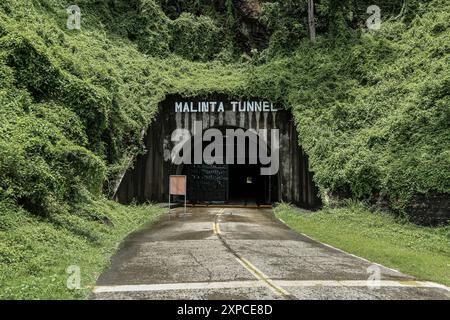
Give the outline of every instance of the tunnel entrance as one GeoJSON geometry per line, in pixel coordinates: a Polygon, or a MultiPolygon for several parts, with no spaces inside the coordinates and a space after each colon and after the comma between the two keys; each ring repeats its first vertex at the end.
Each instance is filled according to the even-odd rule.
{"type": "Polygon", "coordinates": [[[230,203],[247,205],[264,205],[279,201],[277,186],[278,174],[270,176],[260,176],[260,166],[256,165],[233,165],[229,167],[230,173],[230,188],[229,201],[230,203]]]}
{"type": "MultiPolygon", "coordinates": [[[[296,129],[290,112],[267,101],[256,99],[252,99],[243,101],[232,99],[224,95],[190,98],[175,95],[168,98],[159,105],[159,114],[146,133],[144,140],[146,150],[145,154],[138,156],[133,165],[122,178],[114,198],[121,203],[139,202],[168,202],[168,193],[169,175],[187,175],[187,200],[192,203],[256,205],[269,204],[281,201],[291,202],[305,208],[315,208],[321,206],[318,191],[313,181],[313,174],[309,169],[308,158],[298,142],[296,129]],[[223,161],[210,162],[204,154],[200,161],[193,156],[190,162],[176,163],[174,153],[180,138],[174,133],[180,130],[190,132],[193,136],[182,144],[189,145],[196,152],[196,146],[200,146],[200,154],[213,140],[195,142],[195,133],[207,131],[213,129],[223,134],[220,145],[224,151],[224,157],[228,158],[230,144],[234,150],[234,162],[223,161]],[[231,142],[225,138],[230,136],[227,130],[232,128],[256,133],[258,156],[262,145],[271,157],[275,151],[280,154],[278,166],[273,173],[262,174],[262,169],[272,166],[260,159],[256,163],[250,154],[249,145],[245,144],[245,156],[237,151],[243,140],[231,142]],[[275,140],[270,133],[276,131],[277,135],[275,140]],[[265,134],[265,139],[259,140],[265,134]]],[[[180,157],[184,157],[185,149],[180,152],[180,157]]],[[[214,158],[216,150],[208,156],[214,158]]],[[[248,137],[247,142],[254,138],[248,137]]]]}
{"type": "Polygon", "coordinates": [[[260,165],[243,164],[245,165],[187,165],[182,174],[187,176],[188,186],[188,199],[193,203],[226,204],[253,205],[261,205],[270,204],[277,200],[273,198],[272,193],[277,194],[276,189],[276,183],[272,184],[272,181],[276,182],[277,176],[260,176],[260,165]]]}
{"type": "Polygon", "coordinates": [[[269,199],[265,199],[265,193],[267,195],[269,186],[266,183],[267,176],[261,177],[259,173],[259,165],[232,165],[230,168],[230,174],[229,178],[230,182],[230,188],[229,201],[234,203],[246,205],[261,204],[265,204],[270,203],[269,199]]]}
{"type": "MultiPolygon", "coordinates": [[[[256,150],[259,150],[261,143],[264,143],[264,149],[268,148],[267,144],[258,140],[254,141],[249,137],[243,141],[245,145],[243,159],[238,158],[238,148],[235,140],[232,144],[232,164],[227,164],[227,157],[229,150],[227,147],[227,130],[242,130],[239,132],[244,132],[243,128],[223,127],[214,129],[220,130],[223,135],[221,141],[214,141],[221,150],[221,157],[219,163],[207,164],[192,164],[182,165],[182,170],[178,169],[177,172],[187,176],[187,184],[188,192],[187,197],[191,203],[235,204],[246,205],[258,205],[269,204],[278,200],[277,182],[278,176],[278,172],[272,175],[261,175],[262,164],[251,160],[250,145],[253,141],[256,145],[256,150]]],[[[208,142],[202,142],[202,148],[203,154],[208,146],[208,142]]],[[[194,148],[192,139],[188,143],[192,149],[194,148]]],[[[216,152],[212,152],[212,156],[216,156],[216,152]]]]}

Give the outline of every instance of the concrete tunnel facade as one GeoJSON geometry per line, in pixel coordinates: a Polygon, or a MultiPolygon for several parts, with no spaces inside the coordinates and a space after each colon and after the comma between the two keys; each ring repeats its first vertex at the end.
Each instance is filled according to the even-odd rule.
{"type": "MultiPolygon", "coordinates": [[[[321,204],[318,194],[318,190],[313,181],[313,174],[309,169],[308,157],[299,144],[291,112],[262,99],[231,99],[223,94],[204,97],[187,98],[174,94],[161,103],[155,120],[149,127],[144,137],[145,153],[137,157],[122,179],[114,197],[120,203],[168,202],[169,175],[187,175],[187,201],[194,204],[203,203],[215,203],[253,205],[269,204],[281,201],[290,202],[309,209],[318,208],[321,204]],[[171,140],[175,129],[185,129],[194,133],[196,124],[198,129],[199,123],[203,131],[213,128],[223,132],[225,149],[227,129],[239,129],[256,131],[266,129],[269,133],[265,142],[270,153],[274,152],[270,135],[273,129],[277,129],[279,134],[279,168],[276,174],[265,176],[260,175],[262,163],[251,164],[249,159],[242,164],[228,164],[224,163],[206,164],[204,160],[200,163],[183,164],[177,165],[172,162],[171,152],[177,143],[171,140]]],[[[202,148],[206,148],[203,141],[202,148]]]]}

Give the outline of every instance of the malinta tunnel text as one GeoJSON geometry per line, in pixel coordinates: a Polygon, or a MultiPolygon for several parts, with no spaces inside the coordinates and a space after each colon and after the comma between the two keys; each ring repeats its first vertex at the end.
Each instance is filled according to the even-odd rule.
{"type": "MultiPolygon", "coordinates": [[[[191,101],[192,102],[175,102],[175,112],[225,112],[227,108],[225,103],[220,101],[200,101],[195,103],[191,101]]],[[[231,111],[236,112],[274,112],[278,111],[271,102],[265,101],[230,101],[231,111]]]]}

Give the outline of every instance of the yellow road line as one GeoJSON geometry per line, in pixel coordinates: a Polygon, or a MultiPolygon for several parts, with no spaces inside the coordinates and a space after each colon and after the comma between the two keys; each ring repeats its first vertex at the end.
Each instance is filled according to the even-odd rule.
{"type": "Polygon", "coordinates": [[[280,296],[286,299],[291,298],[291,295],[286,290],[279,286],[278,286],[266,275],[249,261],[240,255],[229,246],[221,236],[220,223],[219,225],[218,219],[224,212],[225,209],[222,209],[217,215],[215,220],[213,224],[213,231],[225,245],[233,254],[238,262],[247,270],[257,279],[263,284],[275,293],[280,296]]]}
{"type": "Polygon", "coordinates": [[[217,234],[215,235],[219,234],[218,230],[217,229],[217,224],[215,223],[213,223],[213,230],[214,234],[217,234]]]}
{"type": "MultiPolygon", "coordinates": [[[[213,228],[214,234],[219,235],[221,233],[219,223],[218,224],[217,219],[215,219],[215,221],[213,223],[213,228]]],[[[218,218],[219,216],[223,214],[225,209],[221,209],[217,215],[218,218]]]]}
{"type": "Polygon", "coordinates": [[[235,258],[256,278],[262,282],[270,289],[275,293],[284,298],[289,299],[291,297],[290,293],[281,287],[275,284],[271,279],[255,266],[246,259],[242,257],[238,256],[235,258]]]}

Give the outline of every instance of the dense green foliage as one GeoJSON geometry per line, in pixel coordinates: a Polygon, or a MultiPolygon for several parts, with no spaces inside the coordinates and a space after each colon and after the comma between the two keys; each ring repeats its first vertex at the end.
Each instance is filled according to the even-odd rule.
{"type": "MultiPolygon", "coordinates": [[[[0,39],[2,85],[0,89],[1,109],[1,167],[0,198],[12,198],[34,213],[45,214],[53,201],[72,202],[91,195],[98,196],[107,175],[122,171],[122,160],[140,149],[141,129],[150,123],[157,105],[167,93],[182,92],[189,94],[211,90],[226,91],[231,89],[224,82],[234,74],[233,81],[236,86],[238,68],[231,73],[218,62],[204,66],[186,62],[175,57],[160,60],[147,58],[138,51],[132,43],[108,39],[103,33],[92,30],[71,31],[58,28],[44,8],[29,4],[35,17],[42,15],[47,18],[34,24],[2,15],[1,25],[2,35],[0,39]],[[216,78],[198,82],[192,75],[201,74],[216,78]]],[[[6,8],[13,5],[7,1],[1,4],[6,8]]]]}
{"type": "Polygon", "coordinates": [[[349,203],[346,208],[334,209],[326,209],[313,213],[300,210],[286,204],[281,204],[275,208],[276,216],[298,232],[303,233],[315,239],[326,243],[348,252],[416,277],[420,280],[433,281],[450,286],[450,275],[448,271],[450,263],[450,227],[432,228],[420,227],[416,225],[395,220],[392,216],[381,212],[373,213],[359,203],[349,203]]]}
{"type": "Polygon", "coordinates": [[[215,24],[211,18],[203,16],[196,17],[187,13],[183,13],[180,17],[173,21],[171,29],[173,35],[171,41],[171,51],[174,53],[191,60],[209,60],[219,53],[221,46],[220,40],[221,36],[221,30],[215,24]]]}
{"type": "MultiPolygon", "coordinates": [[[[318,26],[324,33],[313,46],[307,39],[305,27],[295,15],[305,15],[305,6],[273,1],[264,5],[262,20],[272,32],[267,49],[244,64],[197,63],[177,58],[174,54],[193,60],[209,60],[224,53],[219,40],[227,34],[214,20],[226,22],[237,15],[226,1],[221,18],[219,9],[199,2],[200,7],[169,18],[154,0],[115,1],[98,4],[84,1],[83,30],[67,30],[64,23],[67,16],[63,5],[51,0],[22,2],[7,0],[1,3],[1,56],[2,144],[0,197],[14,199],[32,212],[44,214],[54,201],[68,202],[99,194],[101,185],[123,169],[127,159],[140,150],[141,129],[150,123],[158,103],[168,94],[194,95],[217,91],[240,96],[259,96],[282,102],[293,110],[298,126],[300,141],[309,155],[319,188],[359,199],[370,199],[376,196],[389,200],[393,208],[402,209],[415,194],[448,193],[450,189],[449,90],[449,6],[446,1],[436,0],[427,6],[413,2],[420,16],[406,19],[407,6],[386,6],[393,14],[404,13],[400,18],[387,20],[379,32],[350,27],[355,17],[362,17],[360,6],[322,1],[318,6],[318,26]],[[350,13],[337,30],[335,16],[344,12],[350,13]]],[[[162,3],[166,12],[179,3],[173,1],[162,3]]]]}
{"type": "MultiPolygon", "coordinates": [[[[247,30],[234,1],[118,0],[97,1],[77,0],[82,12],[82,30],[67,30],[66,2],[59,0],[1,0],[0,8],[0,237],[9,237],[19,219],[58,225],[54,218],[65,219],[80,216],[90,222],[75,231],[65,222],[59,226],[75,233],[103,223],[101,195],[109,196],[117,175],[123,172],[137,153],[142,152],[141,133],[154,120],[159,102],[172,93],[190,96],[223,93],[233,97],[262,97],[282,103],[293,112],[302,146],[308,154],[315,179],[322,193],[332,192],[362,200],[386,200],[392,208],[401,213],[416,194],[450,193],[450,58],[450,3],[444,0],[422,1],[379,1],[384,14],[381,31],[370,31],[364,28],[369,1],[316,1],[317,41],[314,45],[307,39],[306,16],[306,1],[267,1],[262,7],[259,22],[268,32],[266,50],[243,50],[241,37],[247,30]]],[[[4,245],[0,250],[0,266],[10,261],[4,245]]]]}
{"type": "Polygon", "coordinates": [[[117,248],[120,242],[130,231],[139,227],[144,223],[153,223],[165,211],[160,208],[149,206],[133,206],[125,207],[110,201],[97,201],[84,206],[85,209],[95,210],[102,213],[103,222],[78,215],[59,214],[46,219],[29,215],[25,210],[13,210],[5,203],[0,203],[0,299],[64,299],[85,298],[89,296],[92,286],[103,269],[109,265],[110,257],[117,248]],[[79,268],[80,282],[80,288],[69,289],[66,284],[77,285],[75,269],[71,268],[79,268]],[[4,233],[5,228],[10,231],[4,233]]]}
{"type": "MultiPolygon", "coordinates": [[[[426,13],[415,20],[410,28],[399,22],[386,23],[380,31],[375,33],[365,32],[349,35],[345,42],[333,43],[335,39],[323,39],[315,46],[305,44],[298,49],[295,55],[264,66],[263,74],[268,74],[277,87],[276,96],[286,100],[286,104],[291,106],[297,122],[300,140],[310,156],[317,183],[327,189],[361,199],[369,199],[379,195],[384,199],[388,199],[393,208],[400,209],[416,194],[445,193],[450,192],[450,62],[449,58],[450,18],[449,3],[444,1],[435,1],[426,13]]],[[[263,86],[267,85],[268,79],[263,79],[263,86]]]]}
{"type": "Polygon", "coordinates": [[[321,191],[332,191],[360,199],[386,198],[394,208],[402,209],[415,194],[450,192],[449,89],[449,4],[442,0],[436,0],[428,5],[415,1],[405,6],[385,6],[394,14],[378,32],[351,27],[352,21],[362,16],[360,7],[344,2],[323,1],[317,6],[318,22],[324,33],[313,46],[302,31],[305,27],[295,16],[305,14],[305,5],[273,1],[264,5],[261,19],[272,32],[267,49],[244,64],[201,63],[180,59],[176,55],[195,60],[210,60],[223,49],[218,42],[237,22],[232,2],[226,2],[221,16],[219,8],[199,2],[176,7],[173,1],[157,3],[151,0],[91,2],[81,0],[83,27],[80,31],[65,29],[67,14],[61,1],[28,1],[4,0],[0,6],[0,66],[1,82],[0,199],[11,199],[31,212],[44,215],[59,203],[81,202],[92,196],[96,197],[123,167],[129,157],[140,151],[141,130],[151,123],[157,105],[168,93],[191,95],[221,92],[236,96],[260,96],[281,102],[293,110],[302,144],[309,155],[321,191]],[[332,26],[345,11],[351,16],[340,24],[340,34],[336,35],[332,26]],[[419,15],[413,19],[405,14],[411,6],[419,15]],[[225,22],[226,28],[218,26],[215,21],[225,22]],[[286,39],[292,44],[289,48],[283,43],[286,39]],[[183,6],[191,9],[187,14],[183,6]]]}

